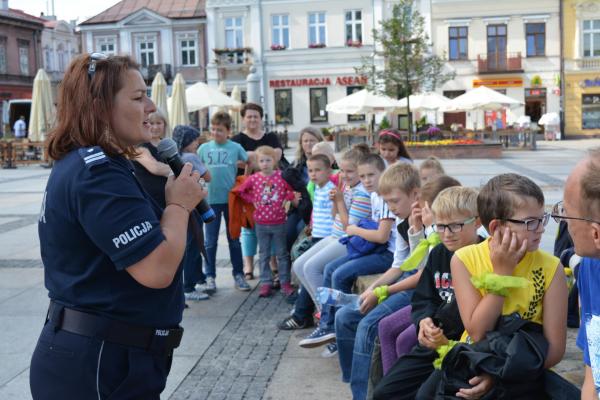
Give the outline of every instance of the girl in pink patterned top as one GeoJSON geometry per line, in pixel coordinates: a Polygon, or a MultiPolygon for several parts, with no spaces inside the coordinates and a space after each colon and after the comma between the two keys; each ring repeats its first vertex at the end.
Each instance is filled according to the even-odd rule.
{"type": "Polygon", "coordinates": [[[286,241],[286,203],[291,202],[296,206],[299,200],[290,186],[282,177],[280,171],[275,169],[277,157],[274,149],[269,146],[260,146],[255,150],[259,171],[251,176],[242,184],[238,190],[245,201],[253,204],[255,208],[254,219],[259,248],[260,281],[261,285],[259,295],[261,297],[269,297],[272,292],[272,277],[269,263],[271,246],[274,245],[278,264],[281,283],[281,291],[287,296],[291,295],[294,291],[290,283],[290,267],[286,241]]]}

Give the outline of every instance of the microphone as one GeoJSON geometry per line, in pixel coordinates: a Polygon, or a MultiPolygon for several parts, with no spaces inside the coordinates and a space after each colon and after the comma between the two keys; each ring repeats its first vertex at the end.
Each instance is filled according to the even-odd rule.
{"type": "MultiPolygon", "coordinates": [[[[158,153],[162,161],[168,164],[176,176],[179,175],[184,165],[184,163],[179,154],[176,142],[169,138],[165,138],[160,141],[157,147],[158,153]]],[[[216,215],[205,199],[202,199],[200,203],[196,207],[196,209],[205,223],[209,223],[216,219],[216,215]]]]}

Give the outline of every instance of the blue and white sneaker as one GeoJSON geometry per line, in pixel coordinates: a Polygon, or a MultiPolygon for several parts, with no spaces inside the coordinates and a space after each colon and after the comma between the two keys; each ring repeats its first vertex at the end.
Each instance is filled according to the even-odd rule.
{"type": "Polygon", "coordinates": [[[318,326],[313,332],[304,339],[299,342],[299,346],[305,348],[312,348],[320,346],[327,344],[336,340],[335,332],[331,331],[325,331],[318,326]]]}
{"type": "Polygon", "coordinates": [[[326,358],[330,358],[336,356],[338,352],[338,347],[336,342],[333,342],[328,344],[321,354],[321,357],[326,358]]]}

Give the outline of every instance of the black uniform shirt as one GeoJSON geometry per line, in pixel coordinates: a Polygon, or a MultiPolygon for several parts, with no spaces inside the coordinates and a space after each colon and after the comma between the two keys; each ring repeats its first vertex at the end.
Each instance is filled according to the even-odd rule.
{"type": "Polygon", "coordinates": [[[76,149],[55,163],[47,184],[38,225],[42,259],[45,270],[45,284],[49,292],[49,297],[60,304],[123,321],[153,327],[174,327],[181,321],[184,302],[181,280],[181,267],[169,288],[151,290],[135,281],[125,269],[146,257],[165,239],[160,227],[161,208],[147,195],[135,178],[131,163],[123,157],[111,158],[106,156],[100,147],[76,149]]]}

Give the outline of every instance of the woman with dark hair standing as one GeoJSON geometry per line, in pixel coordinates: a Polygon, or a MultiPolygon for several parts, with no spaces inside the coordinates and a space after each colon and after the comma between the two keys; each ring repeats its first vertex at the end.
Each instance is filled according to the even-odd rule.
{"type": "Polygon", "coordinates": [[[56,161],[46,187],[39,223],[40,246],[50,304],[45,323],[31,361],[30,382],[33,399],[71,399],[132,398],[159,399],[171,366],[173,350],[181,340],[182,330],[179,326],[184,304],[180,264],[185,250],[189,213],[206,194],[198,183],[199,175],[186,163],[178,178],[169,177],[165,189],[166,209],[162,209],[151,199],[136,179],[129,159],[136,156],[136,146],[151,140],[149,114],[156,110],[146,93],[146,86],[136,63],[130,58],[95,53],[82,55],[73,60],[60,86],[56,127],[51,133],[47,144],[49,156],[56,161]]]}

